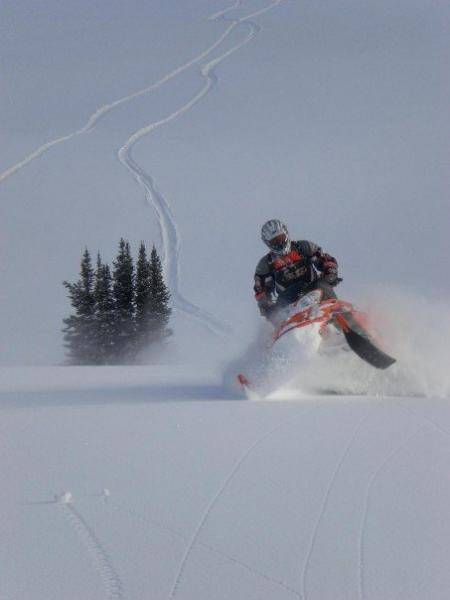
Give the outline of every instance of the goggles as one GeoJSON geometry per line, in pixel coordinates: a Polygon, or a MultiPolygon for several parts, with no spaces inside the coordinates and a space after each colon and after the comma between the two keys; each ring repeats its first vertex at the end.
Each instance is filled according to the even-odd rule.
{"type": "Polygon", "coordinates": [[[280,251],[284,249],[288,241],[286,234],[282,233],[284,234],[280,234],[267,242],[267,244],[271,249],[275,250],[280,251]]]}

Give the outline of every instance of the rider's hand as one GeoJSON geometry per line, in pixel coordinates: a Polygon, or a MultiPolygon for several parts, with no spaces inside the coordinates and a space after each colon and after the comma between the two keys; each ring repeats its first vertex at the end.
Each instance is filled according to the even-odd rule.
{"type": "Polygon", "coordinates": [[[330,285],[331,286],[335,286],[339,284],[342,279],[338,277],[337,270],[335,267],[330,267],[324,273],[322,277],[324,281],[330,285]]]}

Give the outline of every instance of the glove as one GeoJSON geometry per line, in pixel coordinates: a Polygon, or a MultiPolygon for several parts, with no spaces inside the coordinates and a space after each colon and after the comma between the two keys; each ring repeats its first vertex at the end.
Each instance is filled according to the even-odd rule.
{"type": "Polygon", "coordinates": [[[328,266],[325,270],[322,279],[331,286],[335,286],[339,284],[342,280],[342,279],[338,277],[337,270],[336,266],[332,265],[334,266],[328,266]]]}
{"type": "Polygon", "coordinates": [[[270,320],[271,316],[276,312],[276,307],[277,309],[276,303],[266,303],[265,305],[261,305],[259,306],[260,314],[264,317],[270,320]]]}

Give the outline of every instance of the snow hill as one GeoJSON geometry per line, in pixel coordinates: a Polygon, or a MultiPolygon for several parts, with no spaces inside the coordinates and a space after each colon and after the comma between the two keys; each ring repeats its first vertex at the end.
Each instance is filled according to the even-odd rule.
{"type": "Polygon", "coordinates": [[[448,461],[450,429],[448,227],[448,102],[449,6],[415,0],[363,4],[349,0],[308,3],[291,0],[230,0],[67,2],[23,0],[3,7],[0,22],[2,81],[0,88],[0,211],[2,271],[0,327],[1,492],[0,597],[10,599],[261,599],[343,600],[448,598],[448,461]],[[294,238],[312,239],[338,258],[344,280],[338,293],[376,315],[383,338],[399,363],[386,373],[374,373],[361,365],[345,372],[336,364],[320,374],[303,365],[296,383],[261,401],[250,402],[223,382],[238,369],[261,328],[251,293],[254,266],[264,251],[258,232],[264,219],[285,219],[294,238]],[[63,360],[60,326],[69,309],[62,281],[76,279],[83,246],[111,261],[122,235],[137,249],[140,240],[157,243],[173,295],[175,337],[160,365],[135,368],[69,368],[56,366],[63,360]],[[317,377],[337,394],[322,397],[312,390],[317,377]]]}
{"type": "Polygon", "coordinates": [[[210,358],[212,345],[225,347],[215,334],[253,329],[256,319],[251,290],[254,266],[265,250],[258,238],[262,221],[275,216],[287,221],[294,237],[315,240],[339,259],[344,280],[340,294],[356,300],[370,286],[404,287],[416,294],[449,298],[448,278],[443,275],[448,248],[448,116],[446,64],[448,8],[439,4],[431,10],[420,1],[384,2],[362,8],[351,1],[312,4],[282,0],[160,2],[130,1],[126,9],[117,1],[106,7],[86,1],[62,4],[49,0],[39,4],[26,0],[4,12],[0,24],[3,64],[0,164],[2,268],[1,364],[58,364],[63,356],[59,324],[69,310],[62,279],[76,279],[83,245],[111,260],[123,235],[136,250],[140,240],[155,241],[165,257],[168,279],[175,297],[180,357],[210,358]],[[195,353],[186,340],[191,335],[197,340],[195,353]]]}
{"type": "Polygon", "coordinates": [[[1,432],[3,485],[0,494],[2,537],[0,548],[3,575],[0,584],[1,598],[40,599],[131,599],[146,598],[279,600],[295,598],[335,600],[448,598],[450,586],[447,564],[449,525],[447,516],[450,487],[447,475],[450,456],[450,414],[448,400],[400,397],[334,396],[248,403],[225,395],[219,381],[172,368],[71,368],[1,369],[1,432]]]}

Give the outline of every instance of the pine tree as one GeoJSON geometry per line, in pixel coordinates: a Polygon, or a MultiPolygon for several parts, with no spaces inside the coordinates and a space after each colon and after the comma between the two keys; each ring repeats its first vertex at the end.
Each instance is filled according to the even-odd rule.
{"type": "Polygon", "coordinates": [[[75,310],[75,314],[63,319],[64,327],[63,329],[65,346],[69,352],[67,354],[69,363],[79,365],[94,364],[96,359],[95,313],[95,302],[93,292],[94,273],[89,252],[86,247],[81,260],[80,277],[76,283],[70,283],[64,280],[63,284],[68,290],[68,295],[72,306],[75,310]]]}
{"type": "Polygon", "coordinates": [[[165,340],[172,333],[168,326],[171,310],[169,306],[170,294],[165,284],[161,262],[154,245],[148,261],[145,246],[141,241],[136,268],[136,274],[128,242],[121,238],[119,245],[119,249],[116,259],[113,263],[113,274],[107,264],[103,264],[100,254],[98,252],[95,272],[92,267],[90,254],[86,247],[82,256],[79,280],[75,284],[64,281],[74,313],[64,320],[64,340],[69,362],[73,364],[112,364],[132,362],[141,350],[165,340]]]}
{"type": "Polygon", "coordinates": [[[152,343],[161,341],[171,335],[171,330],[167,327],[171,313],[171,308],[169,307],[170,293],[164,281],[163,269],[160,258],[153,244],[149,263],[150,275],[150,294],[148,306],[150,332],[152,343]]]}
{"type": "Polygon", "coordinates": [[[135,332],[135,281],[133,260],[131,255],[129,243],[122,238],[119,244],[119,251],[115,261],[113,263],[113,295],[115,311],[114,326],[114,341],[116,349],[116,361],[121,362],[130,362],[135,352],[134,334],[135,332]]]}
{"type": "Polygon", "coordinates": [[[150,329],[151,315],[149,311],[149,303],[151,291],[150,265],[147,258],[145,244],[141,242],[136,268],[136,341],[137,351],[148,345],[150,338],[150,329]]]}
{"type": "Polygon", "coordinates": [[[114,336],[115,318],[115,309],[112,291],[112,279],[110,269],[108,265],[102,263],[100,254],[98,254],[96,267],[94,289],[95,311],[96,338],[97,344],[97,364],[110,364],[114,362],[116,349],[114,336]]]}

